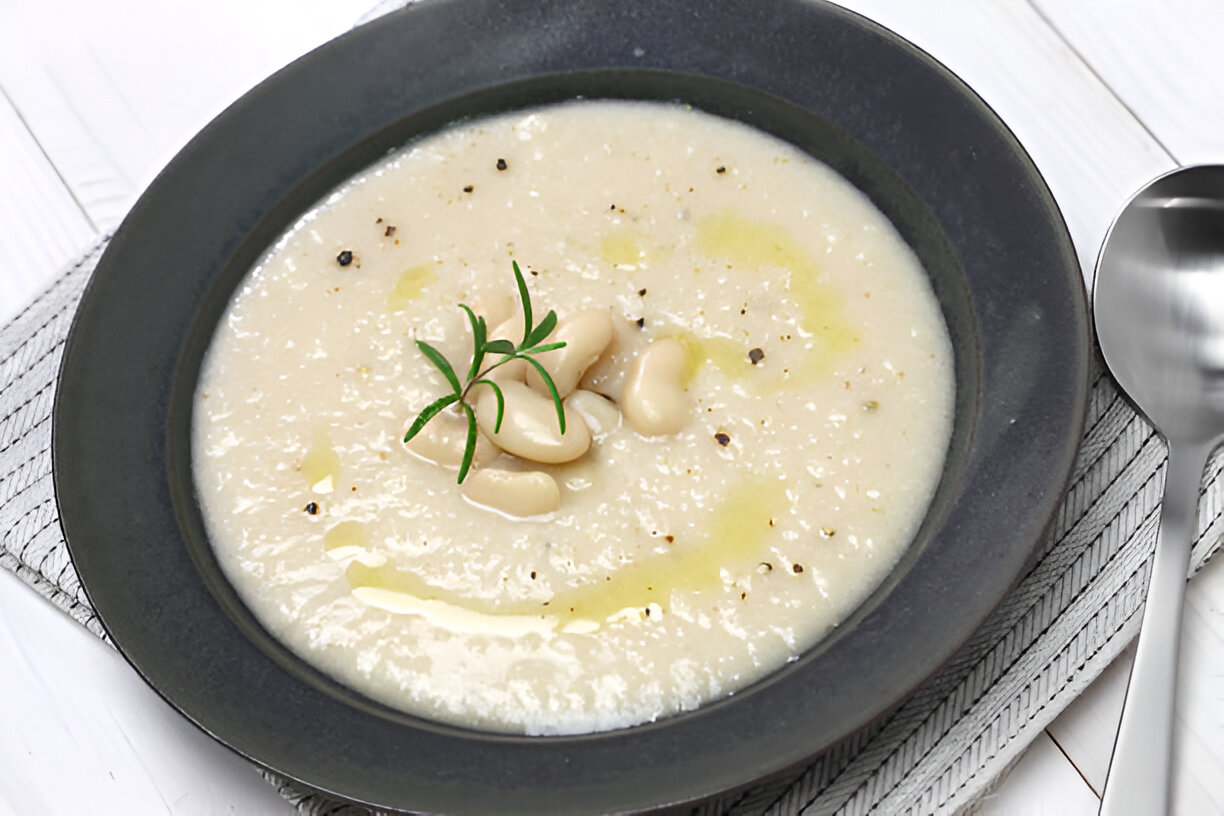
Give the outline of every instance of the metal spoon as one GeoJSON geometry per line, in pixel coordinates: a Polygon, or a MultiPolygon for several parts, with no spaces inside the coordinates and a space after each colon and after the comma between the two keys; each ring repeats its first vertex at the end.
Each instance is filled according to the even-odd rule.
{"type": "Polygon", "coordinates": [[[1201,479],[1208,456],[1224,437],[1224,166],[1201,166],[1178,169],[1152,182],[1127,204],[1109,231],[1098,261],[1094,289],[1094,320],[1105,360],[1123,390],[1167,441],[1169,450],[1161,519],[1139,641],[1099,813],[1155,816],[1168,811],[1171,747],[1180,623],[1201,479]]]}

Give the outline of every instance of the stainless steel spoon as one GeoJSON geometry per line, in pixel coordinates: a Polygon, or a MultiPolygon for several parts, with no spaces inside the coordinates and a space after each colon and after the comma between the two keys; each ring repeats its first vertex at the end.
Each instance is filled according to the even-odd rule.
{"type": "Polygon", "coordinates": [[[1213,449],[1224,439],[1224,165],[1181,168],[1155,180],[1127,203],[1108,233],[1097,265],[1093,309],[1097,334],[1106,362],[1124,391],[1167,441],[1169,450],[1161,520],[1139,640],[1101,806],[1100,814],[1157,816],[1168,811],[1172,735],[1180,622],[1202,472],[1213,449]]]}

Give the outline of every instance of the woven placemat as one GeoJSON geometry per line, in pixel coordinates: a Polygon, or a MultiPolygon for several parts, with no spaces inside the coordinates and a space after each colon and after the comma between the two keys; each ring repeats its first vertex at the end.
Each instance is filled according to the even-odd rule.
{"type": "MultiPolygon", "coordinates": [[[[1117,393],[1098,360],[1091,388],[1085,436],[1070,486],[1034,565],[1000,607],[947,665],[895,710],[833,748],[801,772],[766,782],[748,791],[701,804],[691,811],[697,814],[944,814],[962,811],[991,786],[1042,729],[1121,652],[1137,632],[1156,534],[1166,452],[1162,442],[1117,393]]],[[[60,530],[51,474],[51,420],[58,366],[75,306],[104,248],[104,238],[74,262],[0,332],[0,562],[95,634],[106,637],[73,569],[60,530]]],[[[1193,568],[1196,572],[1219,548],[1224,534],[1224,455],[1217,451],[1208,467],[1199,507],[1193,568]]],[[[364,813],[366,809],[342,805],[264,773],[302,813],[364,813]]]]}

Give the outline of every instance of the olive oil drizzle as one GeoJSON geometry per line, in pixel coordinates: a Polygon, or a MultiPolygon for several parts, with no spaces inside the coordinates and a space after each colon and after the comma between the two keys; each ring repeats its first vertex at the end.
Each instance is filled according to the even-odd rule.
{"type": "MultiPolygon", "coordinates": [[[[697,220],[697,249],[705,254],[728,263],[732,268],[750,272],[768,265],[789,271],[788,295],[800,310],[800,331],[811,337],[812,347],[800,364],[771,378],[768,389],[776,391],[806,387],[827,374],[838,355],[850,349],[860,341],[857,332],[846,318],[843,300],[838,292],[823,283],[819,265],[806,248],[794,240],[787,229],[779,224],[745,218],[731,207],[697,220]]],[[[696,340],[697,354],[728,372],[746,373],[747,367],[727,366],[727,351],[717,342],[726,338],[696,340]]]]}
{"type": "Polygon", "coordinates": [[[547,599],[500,602],[472,598],[460,592],[430,584],[417,573],[389,562],[375,567],[355,560],[345,569],[351,587],[387,590],[425,601],[440,601],[465,612],[496,616],[552,618],[554,629],[564,629],[577,622],[587,623],[586,632],[620,619],[644,616],[646,608],[656,608],[665,613],[671,610],[673,593],[714,594],[738,578],[750,574],[765,555],[778,517],[790,508],[783,479],[743,483],[729,493],[711,516],[708,530],[689,541],[678,540],[664,552],[655,553],[600,578],[559,590],[547,599]]]}

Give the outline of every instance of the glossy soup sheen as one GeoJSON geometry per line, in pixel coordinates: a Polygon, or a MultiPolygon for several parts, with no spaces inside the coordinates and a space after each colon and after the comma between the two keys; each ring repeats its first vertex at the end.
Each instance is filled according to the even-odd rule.
{"type": "Polygon", "coordinates": [[[954,390],[951,343],[923,269],[886,220],[858,191],[818,161],[759,131],[675,104],[578,102],[465,123],[414,143],[334,191],[272,248],[241,285],[213,340],[196,398],[194,452],[197,487],[216,555],[241,596],[268,629],[308,661],[375,700],[429,718],[486,730],[539,734],[588,732],[652,721],[732,693],[798,656],[844,619],[878,584],[912,539],[938,480],[951,428],[954,390]],[[590,449],[573,463],[534,466],[502,454],[488,466],[545,471],[560,487],[560,507],[540,516],[519,519],[473,504],[456,484],[456,471],[410,454],[400,439],[417,412],[450,389],[413,342],[426,339],[465,373],[472,343],[461,301],[496,323],[520,310],[510,261],[522,267],[537,316],[605,309],[616,323],[616,360],[601,357],[583,381],[591,390],[620,400],[622,371],[655,341],[678,340],[689,355],[680,397],[686,420],[679,433],[647,437],[620,421],[595,432],[590,449]]]}

